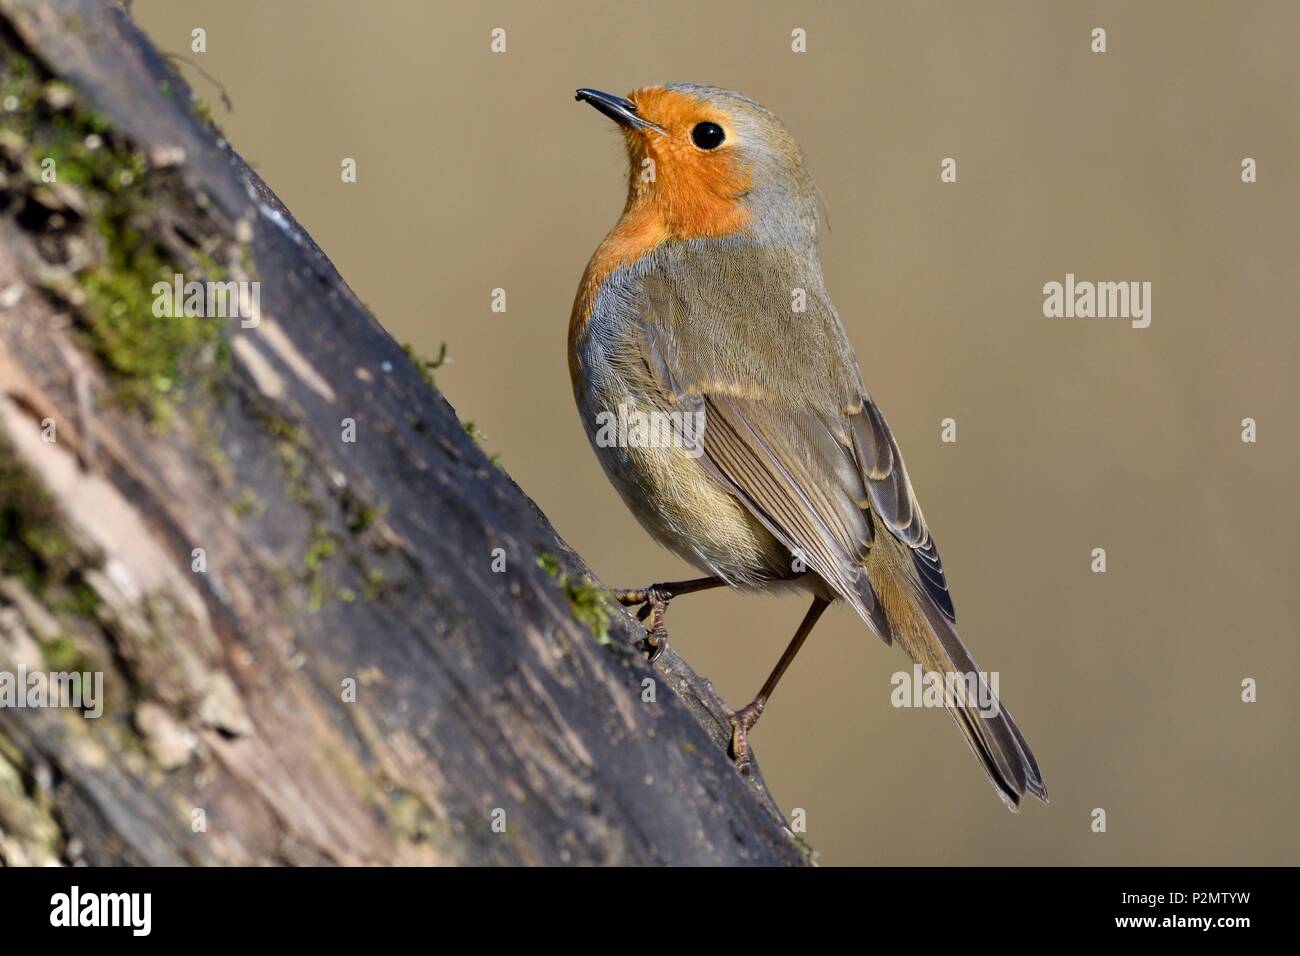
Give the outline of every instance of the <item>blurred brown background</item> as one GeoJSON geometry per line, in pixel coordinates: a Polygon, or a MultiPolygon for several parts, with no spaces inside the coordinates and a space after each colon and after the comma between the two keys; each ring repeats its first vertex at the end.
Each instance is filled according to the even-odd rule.
{"type": "MultiPolygon", "coordinates": [[[[874,394],[893,426],[950,574],[962,633],[983,669],[1000,671],[1002,695],[1038,755],[1053,801],[1007,814],[946,713],[890,707],[890,675],[911,665],[844,609],[827,616],[784,681],[753,738],[764,772],[784,810],[805,809],[808,838],[828,864],[1297,864],[1297,675],[1297,287],[1300,244],[1300,8],[1292,3],[595,3],[307,2],[303,0],[136,0],[135,15],[161,49],[189,56],[228,88],[233,114],[193,68],[182,68],[239,150],[278,192],[392,334],[431,355],[444,340],[455,362],[437,375],[441,389],[608,585],[629,586],[694,574],[648,539],[607,484],[576,417],[564,354],[565,328],[581,268],[623,206],[625,163],[614,125],[572,99],[578,85],[623,93],[650,82],[691,81],[739,89],[778,113],[803,145],[830,215],[821,241],[826,278],[874,394]],[[1119,319],[1045,319],[1042,286],[1069,272],[1089,281],[1151,281],[1153,323],[1142,331],[1119,319]],[[1090,53],[1090,30],[1107,29],[1108,53],[1090,53]],[[957,158],[958,182],[939,182],[942,158],[957,158]],[[507,314],[489,311],[492,288],[508,290],[507,314]],[[1258,444],[1240,441],[1242,418],[1258,420],[1258,444]],[[358,183],[340,182],[342,158],[358,160],[358,183]],[[956,418],[958,443],[940,443],[940,421],[956,418]],[[508,52],[489,52],[492,28],[506,28],[508,52]],[[1259,681],[1259,703],[1240,702],[1245,677],[1259,681]],[[207,53],[190,53],[192,28],[207,29],[207,53]],[[1241,183],[1240,161],[1257,160],[1259,182],[1241,183]],[[1089,571],[1095,547],[1107,549],[1108,573],[1089,571]],[[807,54],[790,52],[793,28],[807,30],[807,54]],[[1089,828],[1096,807],[1107,810],[1107,833],[1089,828]]],[[[804,612],[802,599],[710,594],[680,599],[670,617],[673,645],[735,705],[750,700],[804,612]]]]}

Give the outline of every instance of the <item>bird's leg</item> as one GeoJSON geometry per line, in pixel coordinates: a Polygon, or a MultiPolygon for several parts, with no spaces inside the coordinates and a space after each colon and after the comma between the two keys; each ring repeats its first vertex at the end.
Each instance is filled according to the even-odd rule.
{"type": "Polygon", "coordinates": [[[647,625],[647,643],[650,663],[656,661],[667,647],[668,637],[665,621],[666,612],[669,602],[677,596],[727,585],[721,578],[711,576],[686,581],[659,583],[643,589],[632,589],[614,590],[615,597],[626,607],[643,606],[636,617],[643,622],[649,617],[651,622],[647,625]]]}
{"type": "Polygon", "coordinates": [[[732,736],[730,752],[738,770],[743,774],[748,772],[751,761],[748,733],[753,728],[781,678],[791,663],[829,603],[819,595],[814,600],[794,636],[761,689],[750,704],[738,711],[726,710],[732,729],[732,736]]]}

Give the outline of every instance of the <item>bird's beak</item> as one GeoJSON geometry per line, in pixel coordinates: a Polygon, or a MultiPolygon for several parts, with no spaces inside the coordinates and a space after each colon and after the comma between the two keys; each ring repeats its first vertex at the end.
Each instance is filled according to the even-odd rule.
{"type": "Polygon", "coordinates": [[[575,100],[587,102],[600,112],[625,127],[632,129],[646,129],[653,130],[663,135],[667,135],[666,131],[657,125],[637,115],[636,105],[627,99],[589,88],[581,88],[576,91],[575,100]]]}

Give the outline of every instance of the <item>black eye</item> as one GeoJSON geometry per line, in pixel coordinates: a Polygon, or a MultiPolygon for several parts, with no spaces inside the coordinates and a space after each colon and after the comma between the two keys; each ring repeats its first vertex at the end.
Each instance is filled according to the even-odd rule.
{"type": "Polygon", "coordinates": [[[713,150],[725,141],[725,132],[720,126],[711,122],[701,122],[694,127],[691,134],[692,140],[697,147],[704,150],[713,150]]]}

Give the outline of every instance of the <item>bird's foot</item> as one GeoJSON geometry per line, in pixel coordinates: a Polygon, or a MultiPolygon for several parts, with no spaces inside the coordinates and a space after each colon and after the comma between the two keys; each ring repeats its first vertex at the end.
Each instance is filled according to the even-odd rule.
{"type": "Polygon", "coordinates": [[[665,621],[668,605],[673,596],[671,592],[658,586],[654,586],[644,589],[614,590],[614,596],[626,607],[642,606],[636,618],[644,624],[648,617],[646,645],[649,663],[653,663],[659,659],[668,645],[668,634],[665,621]]]}
{"type": "Polygon", "coordinates": [[[751,751],[748,741],[748,734],[760,717],[766,702],[760,697],[740,710],[735,712],[727,708],[726,713],[732,728],[731,744],[729,753],[733,760],[738,771],[742,774],[748,774],[752,761],[751,751]]]}

